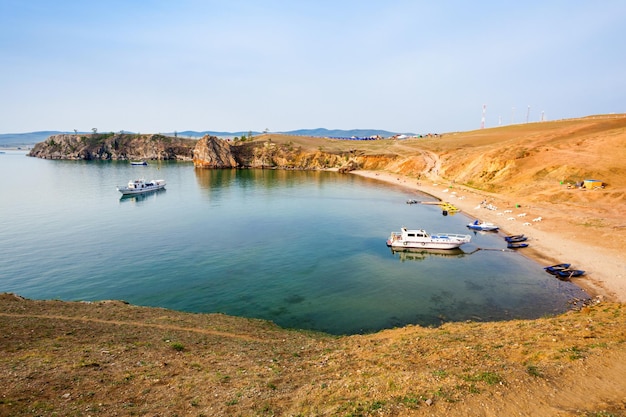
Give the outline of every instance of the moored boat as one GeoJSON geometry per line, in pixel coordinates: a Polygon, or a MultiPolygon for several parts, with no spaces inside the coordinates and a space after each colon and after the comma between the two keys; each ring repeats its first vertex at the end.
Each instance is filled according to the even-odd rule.
{"type": "Polygon", "coordinates": [[[527,238],[524,234],[521,234],[517,235],[512,235],[506,236],[504,237],[505,241],[510,242],[523,242],[527,240],[527,238]]]}
{"type": "Polygon", "coordinates": [[[544,270],[549,273],[556,276],[558,271],[567,269],[572,265],[569,263],[560,263],[562,264],[558,264],[550,266],[544,267],[544,270]]]}
{"type": "Polygon", "coordinates": [[[138,166],[146,166],[148,165],[146,161],[131,161],[131,165],[138,166]]]}
{"type": "Polygon", "coordinates": [[[507,248],[512,249],[524,248],[529,246],[529,244],[524,242],[508,242],[507,244],[507,248]]]}
{"type": "Polygon", "coordinates": [[[559,279],[564,280],[568,280],[573,277],[578,277],[584,275],[585,271],[581,270],[577,270],[571,269],[566,269],[557,270],[556,275],[559,279]]]}
{"type": "Polygon", "coordinates": [[[128,182],[127,186],[117,186],[118,191],[119,191],[124,195],[128,195],[144,193],[152,191],[159,190],[165,188],[166,183],[164,179],[146,181],[145,179],[136,179],[128,182]]]}
{"type": "Polygon", "coordinates": [[[387,241],[387,245],[395,250],[422,249],[443,249],[445,250],[458,248],[463,244],[470,242],[472,236],[459,234],[442,233],[430,234],[422,229],[409,229],[402,227],[400,232],[392,232],[387,241]]]}
{"type": "Polygon", "coordinates": [[[472,223],[468,223],[467,227],[473,230],[486,231],[498,231],[499,227],[493,223],[481,222],[478,220],[476,220],[472,223]]]}

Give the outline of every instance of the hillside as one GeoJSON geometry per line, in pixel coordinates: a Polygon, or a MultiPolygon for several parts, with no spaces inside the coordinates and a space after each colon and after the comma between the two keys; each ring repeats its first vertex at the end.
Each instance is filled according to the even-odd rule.
{"type": "Polygon", "coordinates": [[[0,382],[3,387],[0,406],[0,416],[53,415],[265,416],[548,416],[607,417],[626,416],[626,313],[622,304],[601,304],[553,318],[493,323],[448,323],[436,329],[413,326],[366,335],[339,337],[282,329],[266,322],[214,314],[194,314],[126,305],[120,302],[88,303],[26,300],[8,294],[0,295],[0,382]]]}
{"type": "Polygon", "coordinates": [[[603,238],[594,243],[616,250],[626,246],[626,218],[623,214],[623,206],[626,199],[626,115],[611,115],[559,121],[516,125],[466,132],[452,133],[418,139],[365,141],[328,140],[275,134],[258,136],[257,140],[269,140],[277,144],[293,143],[307,151],[313,152],[320,149],[327,153],[349,156],[358,163],[359,169],[385,172],[402,176],[405,180],[438,183],[465,189],[488,198],[497,198],[512,206],[534,207],[540,205],[553,217],[563,217],[570,225],[581,228],[577,239],[585,239],[589,233],[600,233],[603,238]],[[581,190],[573,185],[586,179],[596,179],[604,183],[604,188],[595,190],[581,190]]]}

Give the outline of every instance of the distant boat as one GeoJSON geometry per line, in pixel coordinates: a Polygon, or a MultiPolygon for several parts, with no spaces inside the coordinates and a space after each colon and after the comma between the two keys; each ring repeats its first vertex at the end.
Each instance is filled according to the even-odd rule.
{"type": "Polygon", "coordinates": [[[149,164],[145,161],[131,161],[131,165],[138,166],[146,166],[149,164]]]}
{"type": "Polygon", "coordinates": [[[394,250],[421,249],[443,249],[448,250],[457,248],[463,244],[470,242],[471,236],[467,235],[443,233],[432,234],[432,235],[421,229],[409,229],[402,227],[400,232],[392,232],[387,242],[387,246],[391,247],[394,250]]]}
{"type": "Polygon", "coordinates": [[[166,183],[164,179],[147,181],[143,179],[138,179],[136,180],[132,180],[128,182],[127,186],[118,186],[117,189],[124,195],[128,195],[139,194],[162,189],[165,188],[166,183]]]}
{"type": "Polygon", "coordinates": [[[480,220],[475,220],[474,222],[467,225],[467,227],[473,230],[486,231],[498,231],[499,227],[492,223],[480,222],[478,221],[480,220]]]}

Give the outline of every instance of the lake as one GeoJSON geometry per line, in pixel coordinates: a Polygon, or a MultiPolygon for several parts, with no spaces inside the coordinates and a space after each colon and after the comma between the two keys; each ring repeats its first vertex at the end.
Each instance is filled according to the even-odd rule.
{"type": "Polygon", "coordinates": [[[0,290],[35,299],[86,300],[122,299],[134,305],[163,307],[187,312],[220,313],[271,320],[281,326],[342,334],[365,333],[409,324],[438,325],[446,321],[534,318],[567,311],[573,299],[589,298],[580,288],[547,274],[539,264],[514,251],[507,251],[503,237],[493,233],[472,233],[465,226],[470,220],[461,213],[444,217],[437,206],[405,203],[410,198],[435,199],[370,179],[337,173],[271,170],[196,170],[191,163],[152,161],[144,167],[118,161],[54,161],[25,157],[25,152],[8,151],[0,156],[0,290]],[[438,254],[394,253],[384,244],[391,231],[399,231],[401,225],[431,232],[470,233],[473,241],[463,247],[464,253],[444,256],[438,254]],[[167,189],[146,195],[122,198],[116,187],[136,178],[167,180],[167,189]]]}

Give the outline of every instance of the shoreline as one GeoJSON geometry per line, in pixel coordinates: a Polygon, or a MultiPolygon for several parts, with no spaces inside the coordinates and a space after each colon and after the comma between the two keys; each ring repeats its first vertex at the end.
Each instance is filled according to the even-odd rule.
{"type": "Polygon", "coordinates": [[[586,270],[585,276],[570,279],[572,283],[583,289],[590,297],[622,303],[626,302],[626,258],[625,254],[581,242],[570,238],[571,234],[575,235],[577,230],[573,230],[565,237],[558,232],[568,226],[566,222],[554,215],[548,208],[535,205],[527,207],[510,203],[508,197],[482,192],[445,181],[437,182],[430,179],[417,180],[406,176],[382,171],[356,170],[349,173],[402,187],[407,190],[427,194],[441,201],[449,203],[461,209],[460,213],[472,219],[476,219],[497,224],[500,228],[500,232],[506,235],[525,234],[528,238],[529,247],[517,252],[546,266],[566,262],[571,263],[573,268],[586,270]],[[493,211],[483,207],[482,202],[486,202],[499,209],[493,211]]]}

